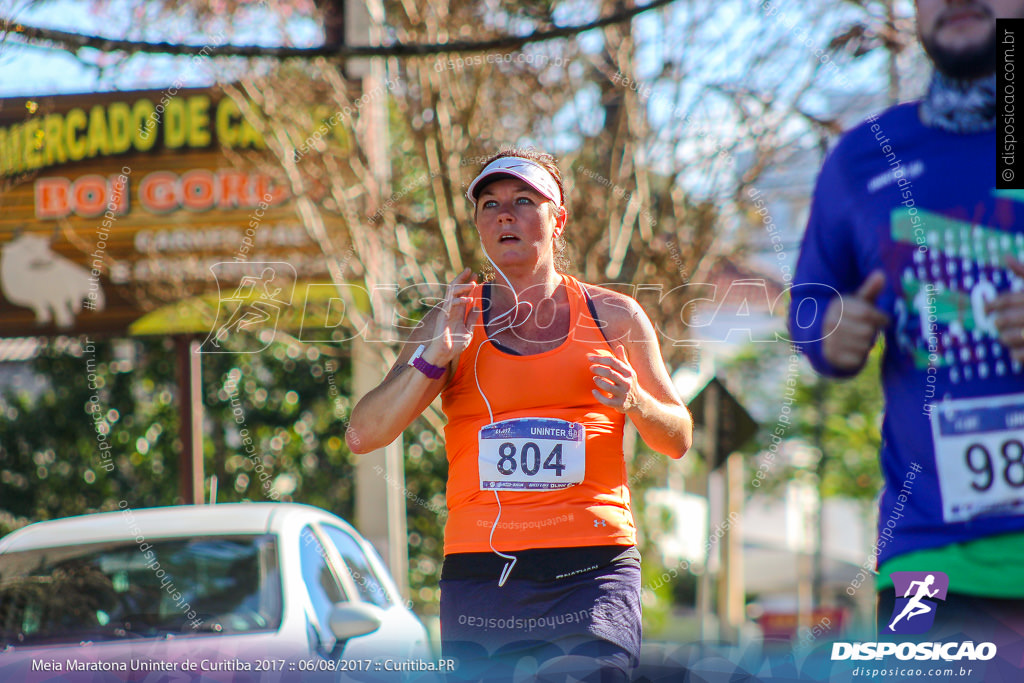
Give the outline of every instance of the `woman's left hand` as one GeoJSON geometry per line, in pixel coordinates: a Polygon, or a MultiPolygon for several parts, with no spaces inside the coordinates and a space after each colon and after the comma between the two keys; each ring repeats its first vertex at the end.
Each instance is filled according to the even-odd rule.
{"type": "Polygon", "coordinates": [[[588,358],[592,363],[590,368],[594,375],[594,382],[600,388],[591,391],[599,402],[625,414],[635,410],[639,405],[642,391],[634,370],[629,362],[623,345],[619,343],[615,349],[616,357],[588,354],[588,358]]]}

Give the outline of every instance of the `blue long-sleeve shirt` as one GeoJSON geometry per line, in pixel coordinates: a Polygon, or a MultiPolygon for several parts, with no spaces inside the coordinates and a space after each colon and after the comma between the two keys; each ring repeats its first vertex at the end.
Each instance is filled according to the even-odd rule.
{"type": "Polygon", "coordinates": [[[897,106],[849,131],[827,158],[819,177],[794,281],[790,321],[791,336],[818,372],[831,376],[844,376],[823,357],[821,340],[832,330],[823,329],[826,308],[837,292],[847,296],[855,292],[873,270],[885,271],[886,285],[876,304],[892,321],[884,332],[885,350],[882,371],[885,407],[880,458],[885,484],[881,499],[877,553],[880,562],[904,553],[1004,532],[1024,530],[1024,455],[1024,368],[999,341],[991,316],[984,312],[985,302],[1012,288],[1024,290],[1024,283],[1004,265],[1007,254],[1024,260],[1024,191],[996,191],[996,133],[956,134],[921,125],[915,103],[897,106]]]}

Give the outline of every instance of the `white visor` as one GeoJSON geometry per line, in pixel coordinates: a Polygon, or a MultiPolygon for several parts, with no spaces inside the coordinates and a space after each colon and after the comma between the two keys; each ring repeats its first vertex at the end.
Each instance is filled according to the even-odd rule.
{"type": "Polygon", "coordinates": [[[467,191],[467,198],[476,205],[477,199],[475,191],[487,177],[497,175],[509,175],[522,180],[543,196],[561,206],[561,192],[555,179],[549,171],[539,164],[531,160],[518,157],[502,157],[488,164],[480,174],[472,181],[467,191]]]}

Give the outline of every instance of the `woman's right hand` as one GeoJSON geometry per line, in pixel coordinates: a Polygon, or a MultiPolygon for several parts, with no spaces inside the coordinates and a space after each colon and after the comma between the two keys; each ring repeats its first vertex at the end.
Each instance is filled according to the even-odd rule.
{"type": "Polygon", "coordinates": [[[363,396],[353,408],[346,432],[346,440],[353,453],[367,453],[385,446],[395,440],[441,392],[447,381],[445,376],[432,380],[418,370],[408,371],[408,361],[420,344],[427,345],[421,358],[431,365],[448,368],[447,377],[452,375],[450,364],[471,342],[473,329],[480,317],[480,310],[467,314],[472,306],[472,271],[468,268],[450,283],[444,301],[432,309],[411,334],[387,376],[378,386],[363,396]]]}
{"type": "Polygon", "coordinates": [[[449,284],[447,294],[436,318],[432,339],[424,355],[424,359],[434,365],[443,366],[447,365],[466,349],[471,343],[474,326],[478,323],[481,313],[479,308],[473,308],[474,299],[470,294],[476,284],[470,268],[467,268],[449,284]]]}

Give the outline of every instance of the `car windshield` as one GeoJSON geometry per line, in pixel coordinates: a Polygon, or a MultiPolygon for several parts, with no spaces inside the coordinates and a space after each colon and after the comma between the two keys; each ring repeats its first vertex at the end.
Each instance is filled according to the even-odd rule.
{"type": "Polygon", "coordinates": [[[147,637],[195,633],[229,633],[275,630],[280,626],[282,609],[281,588],[274,537],[268,535],[250,536],[203,536],[138,543],[130,540],[98,544],[65,546],[0,554],[0,646],[147,637]]]}

